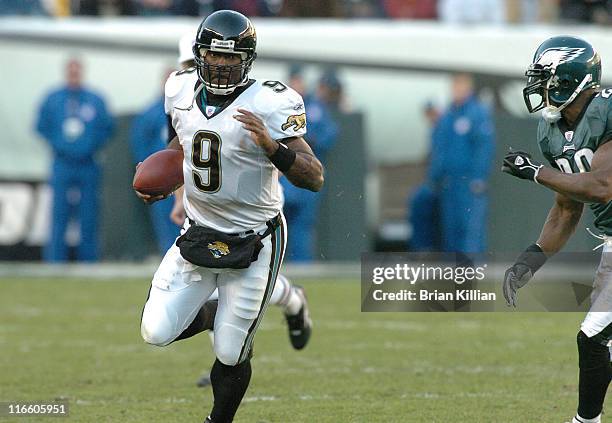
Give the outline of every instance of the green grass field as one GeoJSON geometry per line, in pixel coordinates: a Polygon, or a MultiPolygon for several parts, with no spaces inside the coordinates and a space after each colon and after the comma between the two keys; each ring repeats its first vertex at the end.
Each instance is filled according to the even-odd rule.
{"type": "MultiPolygon", "coordinates": [[[[555,313],[424,314],[408,313],[360,313],[359,282],[323,280],[305,283],[315,322],[313,337],[306,350],[299,352],[291,350],[281,312],[271,307],[256,337],[252,381],[235,422],[318,422],[383,422],[498,423],[565,422],[575,410],[577,382],[575,335],[583,315],[555,313]]],[[[143,344],[139,332],[139,319],[149,282],[145,280],[97,281],[12,279],[0,281],[0,401],[35,401],[65,398],[70,402],[70,422],[201,422],[211,407],[212,390],[195,388],[195,380],[214,360],[206,334],[161,349],[143,344]]],[[[11,418],[12,422],[45,421],[49,419],[11,418]]]]}

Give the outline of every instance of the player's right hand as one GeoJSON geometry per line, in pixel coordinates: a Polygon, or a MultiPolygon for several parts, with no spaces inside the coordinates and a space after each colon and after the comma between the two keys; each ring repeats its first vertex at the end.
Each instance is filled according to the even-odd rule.
{"type": "Polygon", "coordinates": [[[543,165],[531,157],[531,154],[521,151],[513,151],[510,149],[503,160],[502,171],[519,178],[537,182],[537,176],[543,165]]]}
{"type": "Polygon", "coordinates": [[[516,308],[516,301],[518,289],[526,285],[527,283],[533,276],[531,269],[526,264],[520,263],[516,263],[505,271],[503,286],[503,294],[508,305],[516,308]]]}

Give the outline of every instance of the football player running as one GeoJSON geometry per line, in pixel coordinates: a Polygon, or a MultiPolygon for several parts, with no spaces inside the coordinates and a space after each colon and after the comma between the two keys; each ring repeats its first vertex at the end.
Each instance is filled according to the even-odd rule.
{"type": "Polygon", "coordinates": [[[547,259],[562,248],[574,231],[583,211],[584,204],[588,203],[595,216],[595,225],[601,233],[598,237],[604,240],[601,261],[595,276],[591,307],[580,327],[577,337],[579,357],[579,397],[577,413],[571,423],[599,423],[606,393],[612,374],[609,349],[612,332],[612,144],[612,89],[600,90],[601,68],[600,57],[589,43],[579,38],[568,36],[557,36],[544,41],[536,51],[532,63],[526,72],[529,81],[523,91],[526,105],[530,112],[542,111],[537,137],[541,152],[553,168],[545,166],[523,151],[510,151],[503,160],[502,171],[520,178],[533,181],[556,192],[556,197],[538,240],[527,248],[518,258],[515,264],[506,271],[503,286],[504,295],[509,305],[516,306],[517,290],[526,284],[547,259]]]}
{"type": "MultiPolygon", "coordinates": [[[[167,252],[153,278],[141,322],[142,336],[147,343],[160,346],[195,335],[210,326],[206,303],[214,290],[218,288],[218,304],[214,319],[216,359],[211,370],[214,405],[205,422],[218,423],[231,422],[246,391],[251,377],[250,357],[254,336],[269,302],[284,255],[286,232],[278,183],[278,171],[283,172],[294,185],[314,191],[319,191],[323,183],[323,168],[303,138],[306,131],[302,98],[297,93],[278,81],[252,80],[248,75],[256,56],[256,32],[249,19],[236,11],[222,10],[209,15],[198,28],[194,50],[196,67],[171,74],[166,84],[165,106],[176,134],[168,147],[184,151],[184,204],[187,217],[183,234],[167,252]]],[[[147,203],[163,198],[137,193],[147,203]]]]}
{"type": "MultiPolygon", "coordinates": [[[[301,350],[308,344],[312,330],[312,322],[304,287],[297,285],[293,285],[289,278],[279,272],[269,304],[281,307],[287,323],[290,342],[294,349],[301,350]]],[[[196,33],[194,31],[185,34],[179,41],[179,53],[178,64],[181,71],[195,66],[193,49],[196,33]]],[[[178,225],[183,226],[186,216],[183,201],[183,187],[175,191],[174,205],[169,218],[178,225]]],[[[215,290],[201,312],[216,312],[216,303],[209,303],[218,301],[218,290],[215,290]]],[[[210,374],[207,372],[198,379],[197,387],[206,387],[210,385],[210,374]]],[[[168,115],[168,125],[169,133],[173,132],[171,119],[168,115]]],[[[211,326],[209,333],[212,342],[214,342],[214,332],[211,326]]],[[[214,322],[214,314],[206,317],[208,321],[214,322]]]]}

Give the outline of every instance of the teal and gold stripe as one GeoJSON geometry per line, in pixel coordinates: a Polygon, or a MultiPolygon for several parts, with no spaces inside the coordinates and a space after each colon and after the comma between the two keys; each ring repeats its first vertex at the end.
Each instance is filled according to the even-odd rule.
{"type": "Polygon", "coordinates": [[[271,242],[272,248],[267,285],[263,300],[257,317],[251,325],[241,351],[239,362],[243,362],[247,358],[252,345],[255,334],[266,310],[273,292],[276,281],[284,255],[284,242],[285,236],[284,219],[281,219],[281,223],[271,236],[271,242]]]}

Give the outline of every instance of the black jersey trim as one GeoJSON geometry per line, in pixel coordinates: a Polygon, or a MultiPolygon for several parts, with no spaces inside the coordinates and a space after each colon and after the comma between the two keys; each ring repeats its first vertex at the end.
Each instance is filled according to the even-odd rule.
{"type": "MultiPolygon", "coordinates": [[[[196,103],[203,116],[208,120],[212,119],[219,114],[235,101],[237,98],[255,83],[255,80],[251,79],[244,86],[236,88],[233,93],[229,94],[223,102],[220,105],[210,104],[218,108],[212,116],[207,116],[203,105],[201,99],[203,95],[207,95],[204,88],[200,93],[196,99],[196,103]]],[[[199,79],[194,86],[194,91],[198,89],[198,88],[202,83],[199,79]]]]}
{"type": "Polygon", "coordinates": [[[168,135],[167,144],[170,144],[172,141],[177,135],[176,131],[172,124],[172,118],[168,113],[166,116],[167,123],[167,127],[168,135]]]}

